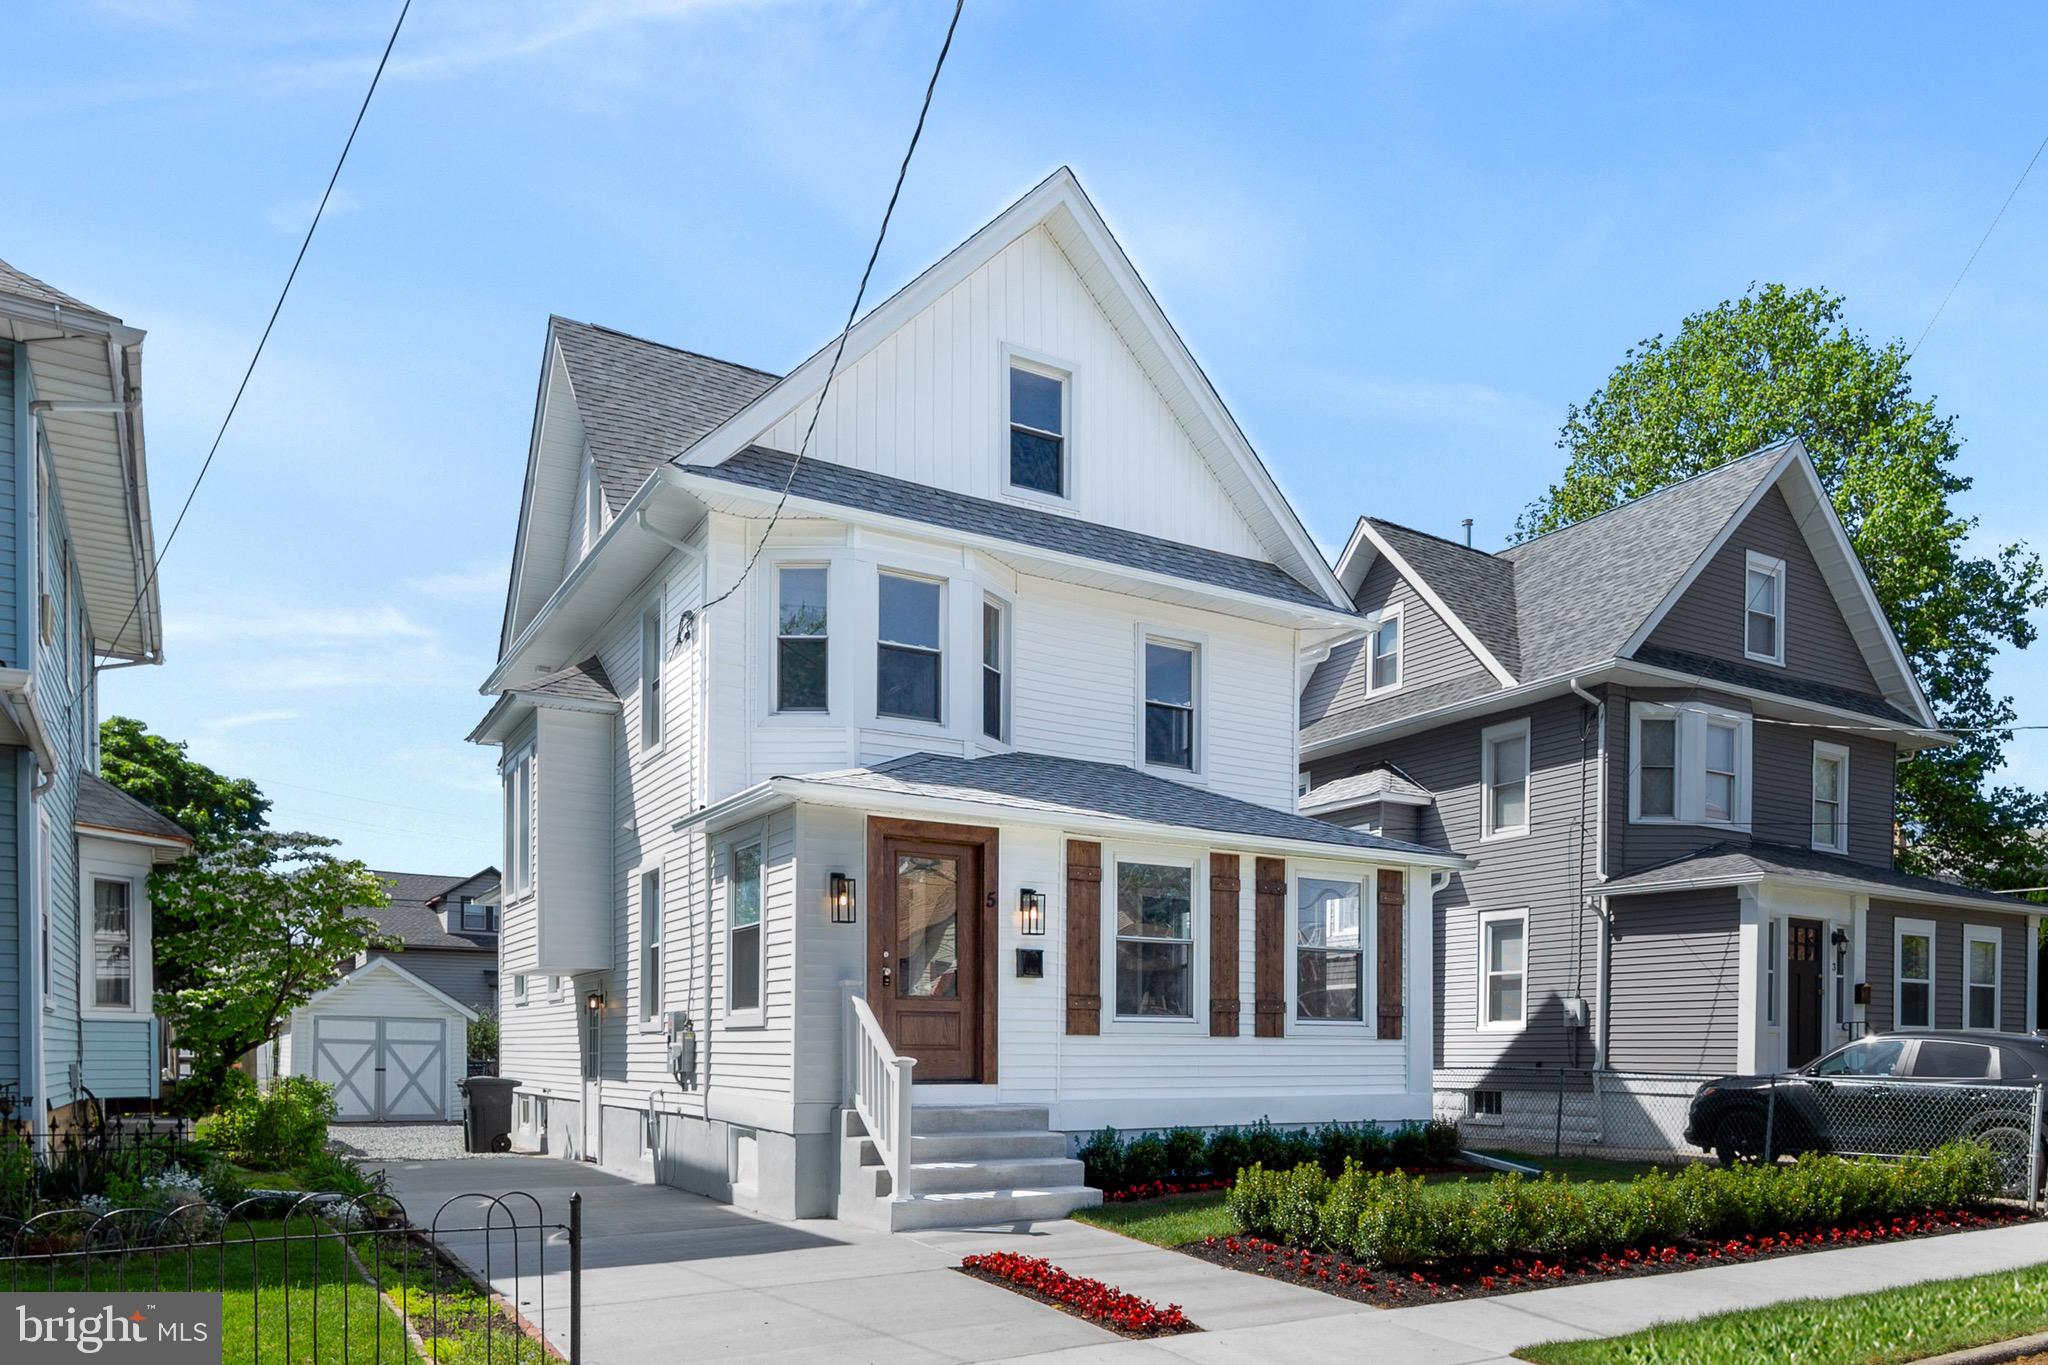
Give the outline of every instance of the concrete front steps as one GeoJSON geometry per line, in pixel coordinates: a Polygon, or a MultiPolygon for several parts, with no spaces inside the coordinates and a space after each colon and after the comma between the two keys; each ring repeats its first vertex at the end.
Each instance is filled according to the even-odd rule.
{"type": "Polygon", "coordinates": [[[907,1190],[898,1194],[875,1146],[854,1110],[843,1111],[839,1216],[894,1231],[1063,1218],[1074,1209],[1101,1203],[1101,1192],[1083,1183],[1082,1163],[1066,1156],[1066,1135],[1049,1130],[1049,1114],[1043,1105],[979,1104],[915,1107],[912,1111],[911,1163],[907,1190]]]}

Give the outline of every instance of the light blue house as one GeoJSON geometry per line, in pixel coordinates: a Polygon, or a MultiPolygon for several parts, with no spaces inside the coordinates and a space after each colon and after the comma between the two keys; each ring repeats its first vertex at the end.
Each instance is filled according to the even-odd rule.
{"type": "Polygon", "coordinates": [[[0,1109],[38,1129],[66,1127],[83,1101],[152,1098],[158,1089],[159,1026],[152,1012],[153,962],[147,875],[153,863],[181,857],[191,842],[174,823],[99,780],[96,668],[161,662],[161,626],[144,455],[141,391],[142,332],[0,262],[0,1109]]]}

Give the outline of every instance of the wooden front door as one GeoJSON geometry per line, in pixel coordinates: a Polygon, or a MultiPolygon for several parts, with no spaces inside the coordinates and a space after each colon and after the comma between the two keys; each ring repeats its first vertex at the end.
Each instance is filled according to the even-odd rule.
{"type": "Polygon", "coordinates": [[[1821,1050],[1824,995],[1823,946],[1825,927],[1821,922],[1801,919],[1787,920],[1786,1039],[1786,1065],[1795,1069],[1817,1058],[1821,1050]]]}
{"type": "Polygon", "coordinates": [[[870,888],[868,999],[897,1053],[915,1058],[914,1083],[995,1081],[995,956],[997,932],[994,898],[996,831],[991,828],[869,818],[868,869],[870,888]]]}

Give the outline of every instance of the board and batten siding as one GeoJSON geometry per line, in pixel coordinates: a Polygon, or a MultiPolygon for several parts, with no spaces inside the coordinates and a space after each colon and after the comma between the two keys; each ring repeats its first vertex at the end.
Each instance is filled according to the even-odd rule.
{"type": "Polygon", "coordinates": [[[1610,944],[1610,994],[1607,1062],[1616,1071],[1722,1073],[1737,1070],[1739,954],[1739,901],[1733,888],[1708,889],[1615,898],[1610,902],[1614,926],[1610,944]]]}
{"type": "Polygon", "coordinates": [[[1313,763],[1314,786],[1391,762],[1434,794],[1434,805],[1417,811],[1417,833],[1424,844],[1460,852],[1479,866],[1456,874],[1435,900],[1436,1063],[1445,1068],[1543,1065],[1592,1065],[1592,1031],[1565,1028],[1563,999],[1583,997],[1591,1010],[1597,989],[1599,920],[1580,905],[1580,865],[1586,895],[1596,894],[1594,817],[1598,770],[1597,727],[1588,735],[1582,702],[1564,697],[1528,709],[1455,724],[1313,763]],[[1512,1033],[1478,1028],[1478,922],[1482,911],[1527,910],[1525,1027],[1512,1033]],[[1530,834],[1481,841],[1481,731],[1527,716],[1531,732],[1530,834]],[[1578,823],[1582,808],[1589,822],[1581,842],[1578,823]]]}
{"type": "Polygon", "coordinates": [[[1984,910],[1928,906],[1873,897],[1866,918],[1866,978],[1871,988],[1867,1017],[1869,1032],[1886,1032],[1895,1027],[1895,921],[1899,919],[1930,921],[1935,925],[1934,1028],[1955,1030],[1963,1028],[1964,932],[1966,925],[1999,929],[2001,938],[2000,1029],[2013,1032],[2031,1032],[2026,1016],[2026,981],[2030,946],[2024,916],[2009,914],[1988,905],[1984,910]]]}
{"type": "Polygon", "coordinates": [[[1648,636],[1646,643],[1771,672],[1779,671],[1775,665],[1747,660],[1744,647],[1747,556],[1750,551],[1786,562],[1784,629],[1785,661],[1782,671],[1789,678],[1819,682],[1874,697],[1882,693],[1834,598],[1781,490],[1772,486],[1648,636]]]}
{"type": "MultiPolygon", "coordinates": [[[[1374,559],[1353,599],[1360,612],[1374,612],[1390,606],[1400,607],[1402,689],[1430,685],[1487,671],[1479,659],[1385,555],[1374,559]]],[[[1361,639],[1341,643],[1315,668],[1301,694],[1301,724],[1306,725],[1366,704],[1368,673],[1367,641],[1361,639]]],[[[1375,700],[1401,695],[1397,689],[1383,692],[1375,700]]]]}
{"type": "MultiPolygon", "coordinates": [[[[1020,348],[1026,358],[1071,371],[1068,444],[1073,496],[1067,505],[1029,498],[1032,505],[1070,511],[1080,518],[1247,557],[1269,558],[1203,455],[1053,238],[1041,226],[1021,236],[838,374],[819,416],[807,456],[984,498],[1009,498],[1006,347],[1020,348]]],[[[776,450],[797,451],[811,417],[814,395],[806,392],[795,408],[755,439],[776,450]]]]}

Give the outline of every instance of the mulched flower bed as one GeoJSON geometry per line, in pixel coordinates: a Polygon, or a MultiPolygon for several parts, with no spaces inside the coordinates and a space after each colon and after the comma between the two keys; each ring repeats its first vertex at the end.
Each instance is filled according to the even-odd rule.
{"type": "MultiPolygon", "coordinates": [[[[1127,1203],[1174,1196],[1230,1190],[1236,1183],[1235,1178],[1205,1178],[1201,1179],[1160,1179],[1105,1192],[1104,1203],[1127,1203]]],[[[1493,1174],[1489,1169],[1463,1163],[1421,1164],[1391,1168],[1410,1175],[1430,1175],[1451,1174],[1484,1175],[1493,1174]]]]}
{"type": "Polygon", "coordinates": [[[1709,1242],[1685,1242],[1593,1255],[1570,1255],[1549,1259],[1539,1257],[1485,1258],[1408,1267],[1366,1267],[1346,1257],[1310,1252],[1251,1237],[1210,1238],[1178,1249],[1201,1259],[1381,1307],[1485,1297],[1563,1285],[1674,1272],[1866,1244],[1922,1238],[2029,1221],[2024,1212],[1996,1208],[1943,1210],[1800,1232],[1752,1234],[1709,1242]]]}
{"type": "Polygon", "coordinates": [[[1093,1279],[1072,1275],[1044,1259],[1005,1251],[964,1256],[960,1270],[1059,1309],[1128,1338],[1147,1338],[1199,1331],[1176,1303],[1164,1306],[1093,1279]]]}

